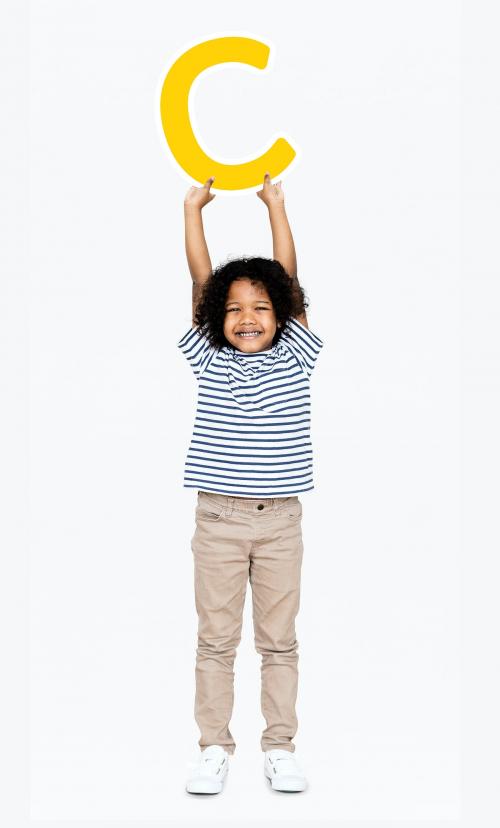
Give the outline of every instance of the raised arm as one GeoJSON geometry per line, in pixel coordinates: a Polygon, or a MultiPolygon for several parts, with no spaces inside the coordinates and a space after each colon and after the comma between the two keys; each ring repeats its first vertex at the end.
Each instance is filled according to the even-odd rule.
{"type": "Polygon", "coordinates": [[[202,217],[202,210],[205,205],[215,198],[215,194],[210,193],[210,188],[215,178],[211,177],[206,182],[204,186],[198,188],[193,186],[187,191],[184,201],[185,237],[185,248],[188,265],[192,280],[192,313],[193,327],[195,327],[194,319],[195,311],[201,295],[202,286],[212,272],[212,266],[205,238],[202,217]]]}
{"type": "Polygon", "coordinates": [[[265,173],[263,189],[256,194],[264,201],[268,208],[273,242],[273,258],[281,263],[289,275],[294,279],[297,275],[297,263],[294,243],[285,208],[284,195],[280,180],[276,185],[271,184],[269,173],[265,173]]]}
{"type": "MultiPolygon", "coordinates": [[[[277,185],[272,185],[269,173],[265,173],[263,189],[256,193],[268,208],[273,242],[273,258],[281,263],[293,281],[294,286],[298,286],[296,253],[292,234],[285,208],[284,196],[280,180],[277,185]]],[[[304,326],[308,327],[305,311],[297,318],[304,326]]]]}

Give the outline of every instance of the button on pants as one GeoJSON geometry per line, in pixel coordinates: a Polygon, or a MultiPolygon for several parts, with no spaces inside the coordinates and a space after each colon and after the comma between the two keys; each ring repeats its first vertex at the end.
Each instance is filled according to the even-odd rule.
{"type": "Polygon", "coordinates": [[[196,512],[196,529],[191,541],[194,563],[195,604],[198,617],[198,639],[195,674],[196,681],[195,718],[201,733],[199,744],[201,750],[211,744],[219,744],[231,755],[235,750],[235,741],[229,728],[234,702],[234,665],[236,650],[241,638],[244,603],[249,579],[252,591],[255,650],[261,654],[261,711],[267,725],[261,736],[262,751],[279,748],[295,752],[294,738],[298,725],[295,707],[298,687],[298,645],[294,621],[299,610],[300,582],[303,548],[301,524],[302,505],[297,495],[277,498],[244,498],[199,491],[196,512]]]}

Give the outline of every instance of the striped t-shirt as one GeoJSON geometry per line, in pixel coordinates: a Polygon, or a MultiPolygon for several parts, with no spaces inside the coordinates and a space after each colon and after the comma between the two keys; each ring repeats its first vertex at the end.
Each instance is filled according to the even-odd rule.
{"type": "Polygon", "coordinates": [[[277,343],[265,351],[245,354],[228,344],[219,350],[210,344],[197,327],[190,328],[177,344],[189,361],[198,382],[198,397],[193,433],[184,467],[184,487],[240,497],[285,497],[313,489],[313,459],[310,435],[310,378],[323,343],[321,339],[293,317],[287,322],[277,343]]]}

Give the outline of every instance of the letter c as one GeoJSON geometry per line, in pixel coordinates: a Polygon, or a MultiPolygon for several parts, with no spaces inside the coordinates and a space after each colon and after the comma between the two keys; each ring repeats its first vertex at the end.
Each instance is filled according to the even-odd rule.
{"type": "Polygon", "coordinates": [[[203,184],[212,175],[216,176],[214,189],[237,190],[249,188],[261,183],[265,172],[269,171],[272,178],[280,174],[294,159],[296,152],[284,138],[280,138],[264,153],[252,161],[240,164],[222,164],[209,157],[200,147],[192,129],[189,117],[188,101],[191,85],[198,75],[209,67],[228,62],[239,62],[261,69],[266,67],[269,55],[269,47],[259,41],[243,37],[222,37],[203,42],[193,47],[181,55],[170,68],[163,83],[160,100],[161,121],[168,146],[179,165],[194,179],[203,184]]]}

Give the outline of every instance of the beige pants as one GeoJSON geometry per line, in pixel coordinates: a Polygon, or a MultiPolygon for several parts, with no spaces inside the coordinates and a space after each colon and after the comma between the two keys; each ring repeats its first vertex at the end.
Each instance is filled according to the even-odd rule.
{"type": "Polygon", "coordinates": [[[298,686],[298,643],[295,630],[295,619],[299,609],[301,568],[303,551],[301,524],[302,505],[297,495],[277,498],[241,498],[199,491],[196,512],[196,528],[191,544],[194,560],[195,603],[199,621],[195,676],[196,680],[195,718],[201,732],[199,743],[201,750],[211,744],[221,745],[231,755],[235,750],[235,741],[229,729],[234,699],[234,660],[241,637],[243,611],[248,579],[252,589],[254,637],[256,650],[261,654],[261,710],[267,725],[261,736],[262,751],[279,748],[295,752],[293,741],[298,725],[295,708],[298,686]]]}

